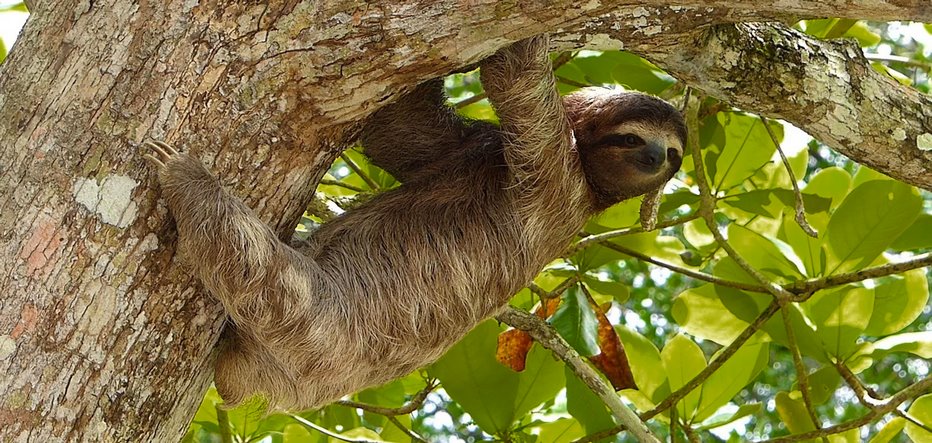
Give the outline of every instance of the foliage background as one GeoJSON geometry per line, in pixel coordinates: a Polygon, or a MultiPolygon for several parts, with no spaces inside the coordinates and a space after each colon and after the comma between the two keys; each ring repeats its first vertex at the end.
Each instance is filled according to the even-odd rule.
{"type": "MultiPolygon", "coordinates": [[[[883,399],[929,376],[932,336],[928,273],[925,267],[841,285],[823,284],[804,301],[791,304],[767,322],[730,359],[705,378],[701,386],[648,423],[656,434],[672,439],[745,441],[775,438],[854,421],[877,408],[871,397],[883,399]]],[[[583,285],[614,325],[625,346],[639,389],[621,393],[638,411],[649,411],[706,367],[772,301],[771,295],[734,288],[728,282],[758,285],[722,248],[702,219],[696,217],[700,202],[692,156],[668,188],[660,214],[665,228],[644,234],[637,227],[639,201],[624,202],[591,221],[584,236],[575,248],[554,262],[535,279],[536,291],[527,288],[514,296],[512,305],[532,310],[544,294],[565,299],[550,323],[582,354],[592,355],[597,332],[594,312],[577,291],[559,291],[569,283],[583,285]],[[725,284],[711,284],[683,274],[690,271],[725,279],[725,284]]],[[[932,196],[849,161],[792,127],[743,112],[704,96],[696,128],[706,171],[716,196],[715,224],[726,233],[727,243],[771,281],[782,285],[846,274],[924,257],[932,247],[932,196]],[[807,238],[794,220],[794,195],[791,183],[766,124],[785,150],[802,192],[808,221],[820,233],[817,239],[807,238]]],[[[207,393],[184,440],[190,441],[327,441],[335,438],[359,441],[473,441],[486,440],[561,442],[587,438],[626,441],[625,433],[598,433],[616,427],[612,417],[596,396],[547,351],[535,345],[521,374],[509,370],[495,360],[497,335],[507,328],[489,319],[435,364],[384,386],[363,391],[344,403],[293,415],[263,415],[258,404],[226,411],[213,388],[207,393]]],[[[796,26],[820,38],[856,38],[877,69],[928,94],[932,32],[928,25],[814,19],[796,26]]],[[[684,86],[646,61],[629,53],[587,51],[553,55],[561,93],[592,85],[641,90],[683,105],[684,86]]],[[[307,235],[317,225],[398,182],[368,163],[356,146],[335,162],[297,232],[307,235]]],[[[932,396],[917,392],[894,413],[880,414],[866,425],[830,436],[832,441],[932,441],[932,396]]],[[[447,77],[446,85],[451,104],[468,117],[495,121],[475,72],[447,77]]],[[[23,13],[22,3],[6,3],[0,16],[23,13]]],[[[11,42],[0,44],[0,60],[11,42]]]]}

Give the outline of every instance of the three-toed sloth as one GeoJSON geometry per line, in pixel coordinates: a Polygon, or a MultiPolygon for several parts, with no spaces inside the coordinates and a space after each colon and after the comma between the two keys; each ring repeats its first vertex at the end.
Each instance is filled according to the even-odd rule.
{"type": "Polygon", "coordinates": [[[234,405],[258,392],[277,408],[315,408],[363,388],[397,378],[435,360],[480,321],[495,314],[550,261],[562,253],[589,217],[617,202],[658,189],[680,168],[687,129],[678,110],[656,97],[604,89],[579,91],[561,99],[555,87],[545,35],[506,47],[481,63],[481,81],[500,120],[500,125],[464,120],[447,107],[440,80],[430,81],[372,115],[360,138],[371,161],[391,173],[404,184],[323,225],[305,245],[286,245],[238,199],[224,190],[215,177],[197,160],[162,143],[149,143],[151,160],[158,166],[162,193],[176,221],[182,258],[230,315],[236,332],[217,360],[215,383],[225,401],[234,405]]]}

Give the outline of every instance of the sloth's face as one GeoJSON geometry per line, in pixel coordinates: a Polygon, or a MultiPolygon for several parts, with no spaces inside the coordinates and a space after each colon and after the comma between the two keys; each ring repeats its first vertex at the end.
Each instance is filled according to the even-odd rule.
{"type": "Polygon", "coordinates": [[[593,198],[593,209],[601,210],[613,204],[648,192],[661,186],[679,170],[683,158],[686,134],[685,124],[680,113],[669,104],[659,99],[642,94],[606,91],[596,94],[587,90],[578,97],[574,93],[565,100],[574,130],[576,145],[593,198]]]}

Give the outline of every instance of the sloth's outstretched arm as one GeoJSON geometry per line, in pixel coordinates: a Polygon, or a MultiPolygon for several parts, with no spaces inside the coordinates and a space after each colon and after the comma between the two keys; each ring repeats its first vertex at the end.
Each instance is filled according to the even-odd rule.
{"type": "Polygon", "coordinates": [[[542,35],[515,43],[483,61],[481,65],[481,77],[482,83],[499,118],[505,143],[505,157],[514,182],[511,188],[517,200],[519,214],[524,223],[525,237],[528,242],[528,250],[548,260],[561,252],[555,238],[565,238],[569,241],[585,216],[584,201],[587,189],[574,144],[569,121],[557,90],[548,53],[549,37],[542,35]]]}
{"type": "Polygon", "coordinates": [[[237,198],[223,189],[217,179],[196,159],[160,142],[146,142],[146,146],[151,152],[147,157],[158,169],[162,193],[176,222],[179,237],[178,246],[182,259],[194,272],[207,289],[220,300],[236,324],[260,335],[284,326],[285,320],[296,304],[303,302],[301,295],[312,293],[311,269],[296,269],[314,266],[277,238],[270,228],[237,198]]]}
{"type": "Polygon", "coordinates": [[[467,130],[467,126],[446,103],[442,79],[435,79],[423,83],[397,101],[377,111],[367,122],[361,134],[361,140],[366,153],[374,163],[389,172],[396,178],[402,181],[408,180],[423,167],[458,148],[467,130]]]}

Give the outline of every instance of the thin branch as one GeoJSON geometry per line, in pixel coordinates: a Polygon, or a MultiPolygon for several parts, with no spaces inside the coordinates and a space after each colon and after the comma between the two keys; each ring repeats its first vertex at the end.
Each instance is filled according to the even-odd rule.
{"type": "Polygon", "coordinates": [[[221,443],[233,443],[232,430],[227,410],[222,407],[219,403],[215,408],[217,416],[217,421],[221,443]]]}
{"type": "Polygon", "coordinates": [[[424,388],[413,396],[410,401],[403,406],[396,408],[389,408],[346,400],[342,400],[335,403],[342,406],[359,409],[369,412],[389,417],[400,415],[407,415],[420,408],[427,397],[437,386],[436,382],[431,380],[424,388]]]}
{"type": "MultiPolygon", "coordinates": [[[[614,230],[598,234],[594,234],[584,233],[585,237],[576,242],[568,252],[567,255],[572,255],[594,243],[602,243],[608,240],[619,237],[647,232],[640,226],[636,226],[630,228],[614,230]]],[[[680,217],[660,223],[655,226],[656,229],[663,229],[683,224],[699,218],[699,213],[693,213],[688,215],[680,217]]]]}
{"type": "Polygon", "coordinates": [[[671,394],[655,407],[641,415],[641,419],[645,421],[661,413],[683,398],[700,385],[714,372],[736,353],[740,347],[744,345],[779,309],[779,304],[774,300],[759,314],[757,318],[734,339],[727,347],[723,348],[713,360],[698,374],[680,388],[671,394]]]}
{"type": "Polygon", "coordinates": [[[561,76],[555,76],[556,80],[561,83],[581,88],[585,88],[593,86],[593,85],[580,82],[561,76]]]}
{"type": "Polygon", "coordinates": [[[892,62],[905,64],[911,66],[921,68],[927,71],[932,71],[932,64],[902,56],[893,55],[871,54],[865,53],[864,55],[868,60],[888,63],[892,62]]]}
{"type": "Polygon", "coordinates": [[[548,292],[541,288],[535,283],[533,281],[529,283],[527,287],[535,294],[539,296],[543,300],[551,299],[560,296],[565,290],[579,281],[579,277],[574,275],[573,277],[568,278],[560,283],[556,288],[548,292]]]}
{"type": "Polygon", "coordinates": [[[348,157],[345,153],[341,153],[340,157],[347,165],[351,169],[363,179],[370,188],[372,190],[379,190],[380,188],[369,176],[364,173],[359,166],[348,157]]]}
{"type": "Polygon", "coordinates": [[[604,381],[586,361],[556,333],[554,329],[535,316],[508,306],[496,319],[518,329],[528,332],[536,342],[549,349],[568,365],[571,369],[609,408],[612,413],[628,430],[637,439],[642,442],[660,442],[657,438],[638,417],[632,410],[625,406],[620,397],[604,381]]]}
{"type": "Polygon", "coordinates": [[[368,190],[352,185],[343,182],[338,180],[328,179],[321,179],[318,184],[324,185],[328,185],[341,187],[350,190],[361,193],[369,192],[368,190]]]}
{"type": "Polygon", "coordinates": [[[698,135],[699,122],[698,117],[699,100],[697,99],[694,104],[692,100],[687,106],[687,112],[686,117],[688,130],[688,145],[692,152],[696,178],[700,193],[700,203],[699,212],[716,241],[739,266],[768,290],[766,291],[778,299],[794,300],[794,295],[770,280],[759,271],[748,263],[726,240],[715,222],[714,215],[716,202],[706,177],[699,144],[698,135]]]}
{"type": "Polygon", "coordinates": [[[759,116],[766,130],[782,160],[782,162],[788,174],[794,191],[795,201],[795,220],[805,233],[813,238],[818,238],[818,233],[807,221],[805,215],[805,209],[802,195],[798,185],[797,180],[790,164],[775,134],[767,121],[764,117],[759,116]]]}
{"type": "Polygon", "coordinates": [[[791,284],[785,285],[785,289],[796,294],[811,292],[816,290],[869,279],[882,277],[928,266],[932,266],[932,253],[924,253],[916,256],[909,260],[897,263],[891,263],[862,270],[848,273],[814,279],[799,281],[791,284]]]}
{"type": "Polygon", "coordinates": [[[932,390],[932,377],[927,377],[905,388],[887,400],[883,405],[876,408],[859,418],[833,426],[814,431],[766,440],[760,443],[780,443],[801,441],[824,436],[837,434],[866,425],[886,414],[891,412],[904,402],[924,394],[932,390]]]}
{"type": "Polygon", "coordinates": [[[454,104],[453,107],[457,109],[461,109],[472,104],[479,102],[487,98],[486,92],[482,92],[462,100],[454,104]]]}
{"type": "MultiPolygon", "coordinates": [[[[797,381],[806,410],[813,425],[817,430],[821,429],[821,424],[815,412],[810,395],[807,370],[803,362],[792,326],[788,309],[791,303],[784,301],[780,307],[781,315],[786,334],[788,348],[791,354],[797,376],[797,381]]],[[[827,438],[823,436],[822,439],[824,443],[828,443],[827,438]]]]}
{"type": "Polygon", "coordinates": [[[290,417],[299,423],[307,427],[317,431],[327,436],[343,441],[353,443],[380,443],[375,441],[362,438],[357,439],[349,437],[333,432],[326,428],[316,424],[304,418],[294,414],[289,414],[290,417]]]}
{"type": "Polygon", "coordinates": [[[403,425],[397,417],[393,416],[388,416],[387,419],[400,430],[410,437],[414,441],[420,443],[426,443],[426,441],[419,435],[412,430],[403,425]]]}

